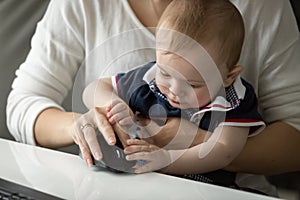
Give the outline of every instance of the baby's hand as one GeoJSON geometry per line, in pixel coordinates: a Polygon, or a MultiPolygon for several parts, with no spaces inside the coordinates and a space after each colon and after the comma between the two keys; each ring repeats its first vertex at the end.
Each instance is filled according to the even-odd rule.
{"type": "MultiPolygon", "coordinates": [[[[125,154],[130,154],[126,156],[126,159],[130,161],[130,160],[143,161],[143,165],[139,164],[138,164],[132,168],[135,168],[134,173],[142,173],[156,171],[161,169],[167,166],[171,163],[171,159],[168,151],[164,149],[157,146],[151,144],[143,140],[135,139],[131,139],[127,140],[127,146],[124,150],[125,154]]],[[[140,163],[142,162],[137,162],[140,163]]]]}
{"type": "Polygon", "coordinates": [[[118,122],[120,125],[125,126],[131,126],[133,123],[133,113],[129,107],[125,102],[120,99],[115,99],[117,100],[113,100],[106,110],[107,110],[107,116],[108,120],[112,125],[118,122]]]}

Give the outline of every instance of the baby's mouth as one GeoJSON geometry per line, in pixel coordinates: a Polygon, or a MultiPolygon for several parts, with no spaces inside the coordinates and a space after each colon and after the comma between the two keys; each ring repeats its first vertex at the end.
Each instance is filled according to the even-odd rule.
{"type": "Polygon", "coordinates": [[[168,100],[171,102],[177,104],[179,104],[179,102],[171,99],[168,100]]]}
{"type": "Polygon", "coordinates": [[[171,99],[168,95],[167,98],[169,101],[170,102],[174,104],[180,104],[180,100],[172,98],[171,99]]]}

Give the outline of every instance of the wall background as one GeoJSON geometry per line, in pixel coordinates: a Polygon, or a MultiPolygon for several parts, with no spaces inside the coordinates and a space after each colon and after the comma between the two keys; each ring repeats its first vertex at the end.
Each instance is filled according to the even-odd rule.
{"type": "MultiPolygon", "coordinates": [[[[15,72],[18,68],[20,64],[24,62],[30,49],[31,38],[35,31],[37,22],[42,18],[50,0],[0,0],[0,42],[1,46],[0,51],[0,119],[0,138],[14,140],[12,136],[10,135],[6,125],[6,109],[7,97],[11,89],[12,82],[15,77],[15,72]]],[[[71,95],[69,95],[64,103],[65,110],[71,110],[71,95]]],[[[72,153],[77,153],[78,151],[76,145],[66,148],[62,148],[61,150],[72,153]]]]}
{"type": "Polygon", "coordinates": [[[7,98],[11,88],[11,84],[15,76],[15,71],[19,66],[25,59],[30,48],[30,41],[33,34],[35,30],[36,24],[42,17],[47,6],[49,1],[47,0],[0,0],[0,42],[1,46],[0,51],[0,95],[0,137],[2,138],[13,139],[11,135],[8,132],[6,124],[6,115],[5,113],[7,98]]]}

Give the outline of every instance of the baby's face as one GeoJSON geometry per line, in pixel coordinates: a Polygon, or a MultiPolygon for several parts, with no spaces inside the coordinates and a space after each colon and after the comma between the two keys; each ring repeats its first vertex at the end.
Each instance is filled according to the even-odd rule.
{"type": "Polygon", "coordinates": [[[160,90],[167,98],[170,104],[174,107],[182,109],[191,108],[201,108],[207,105],[213,99],[223,86],[223,78],[227,76],[227,70],[219,70],[214,61],[218,59],[216,52],[215,54],[214,48],[207,45],[206,48],[188,36],[168,28],[168,23],[164,23],[159,28],[156,34],[156,60],[158,68],[156,74],[156,82],[160,90]]]}
{"type": "Polygon", "coordinates": [[[191,108],[200,108],[208,104],[212,100],[211,96],[214,96],[220,85],[218,81],[214,81],[215,77],[205,77],[205,79],[202,77],[200,72],[196,70],[194,66],[181,57],[175,54],[171,53],[167,53],[163,51],[157,50],[157,64],[156,81],[157,85],[160,90],[167,98],[170,104],[174,107],[182,109],[191,108]],[[216,88],[212,90],[208,88],[216,88]],[[208,87],[208,83],[211,87],[208,87]]]}

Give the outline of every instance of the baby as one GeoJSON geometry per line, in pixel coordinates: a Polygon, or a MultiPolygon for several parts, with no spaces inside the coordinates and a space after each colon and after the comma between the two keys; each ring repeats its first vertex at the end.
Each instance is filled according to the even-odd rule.
{"type": "Polygon", "coordinates": [[[89,85],[86,89],[83,96],[85,104],[89,107],[107,106],[107,117],[111,124],[117,123],[123,127],[131,127],[135,122],[135,113],[150,118],[157,122],[157,119],[172,117],[180,117],[189,120],[201,128],[208,131],[207,138],[203,143],[190,147],[191,141],[186,142],[186,148],[162,148],[148,142],[140,135],[140,139],[129,139],[124,150],[127,155],[126,160],[143,160],[143,163],[135,166],[135,173],[141,173],[158,170],[162,172],[200,181],[231,187],[235,187],[235,174],[221,170],[231,162],[241,151],[245,144],[248,137],[257,134],[265,125],[257,109],[257,100],[252,86],[239,76],[242,70],[242,66],[238,65],[239,58],[244,38],[244,26],[242,17],[234,5],[227,0],[173,0],[165,11],[160,20],[156,34],[157,45],[156,50],[156,60],[126,73],[121,73],[111,78],[103,78],[89,85]]]}

